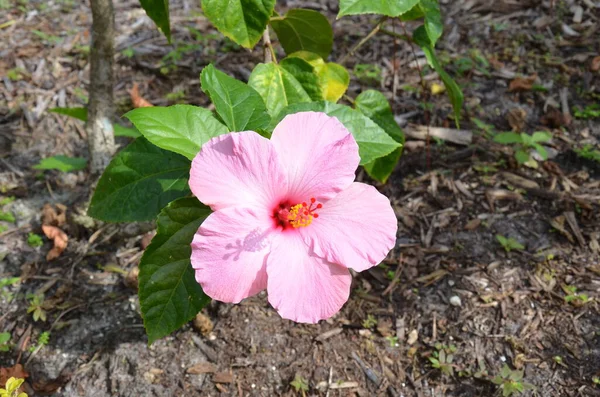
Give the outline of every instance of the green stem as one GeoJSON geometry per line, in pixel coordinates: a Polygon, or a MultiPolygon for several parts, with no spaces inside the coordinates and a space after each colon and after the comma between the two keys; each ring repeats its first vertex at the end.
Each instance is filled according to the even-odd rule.
{"type": "Polygon", "coordinates": [[[361,47],[380,31],[382,25],[386,21],[387,17],[383,16],[374,28],[349,51],[338,63],[343,65],[347,59],[351,56],[361,47]]]}

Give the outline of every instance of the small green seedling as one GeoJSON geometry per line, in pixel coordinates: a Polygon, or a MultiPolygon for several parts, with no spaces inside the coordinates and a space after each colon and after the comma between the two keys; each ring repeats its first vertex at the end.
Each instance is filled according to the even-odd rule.
{"type": "Polygon", "coordinates": [[[515,239],[511,237],[507,238],[499,234],[495,236],[497,240],[502,246],[506,252],[509,252],[513,250],[523,250],[525,247],[515,239]]]}
{"type": "Polygon", "coordinates": [[[354,68],[354,73],[358,80],[366,84],[371,83],[381,83],[382,77],[382,68],[375,64],[356,64],[354,68]]]}
{"type": "Polygon", "coordinates": [[[36,323],[38,320],[45,322],[47,318],[46,312],[44,308],[44,296],[39,294],[38,295],[28,294],[27,298],[29,301],[29,306],[26,313],[32,313],[33,319],[36,323]]]}
{"type": "Polygon", "coordinates": [[[584,305],[591,300],[587,294],[579,293],[577,291],[577,287],[575,286],[563,285],[562,287],[563,291],[567,294],[564,298],[565,302],[573,305],[579,307],[584,305]]]}
{"type": "Polygon", "coordinates": [[[14,223],[16,219],[12,213],[4,211],[0,211],[0,221],[6,221],[4,222],[14,223]]]}
{"type": "Polygon", "coordinates": [[[596,103],[595,104],[589,105],[584,108],[585,109],[575,108],[574,111],[574,115],[576,118],[585,119],[600,118],[600,104],[596,103]]]}
{"type": "Polygon", "coordinates": [[[439,369],[443,374],[449,376],[453,376],[454,372],[454,367],[452,363],[454,358],[454,354],[458,348],[454,345],[447,346],[440,343],[435,343],[436,351],[433,352],[431,357],[428,358],[431,363],[433,368],[439,369]]]}
{"type": "Polygon", "coordinates": [[[592,381],[595,385],[600,385],[600,377],[597,376],[593,376],[592,381]]]}
{"type": "Polygon", "coordinates": [[[398,337],[396,336],[388,336],[385,338],[389,343],[391,348],[392,347],[398,347],[399,345],[398,341],[398,337]]]}
{"type": "Polygon", "coordinates": [[[539,131],[531,135],[523,133],[508,132],[500,133],[494,136],[494,141],[503,144],[511,144],[516,146],[515,153],[515,158],[519,164],[523,164],[532,168],[537,168],[538,164],[532,157],[530,154],[530,149],[535,149],[541,158],[545,161],[548,157],[548,151],[540,144],[549,141],[553,138],[550,133],[543,131],[539,131]]]}
{"type": "Polygon", "coordinates": [[[503,397],[507,397],[513,395],[514,392],[522,393],[527,390],[533,390],[536,388],[533,385],[523,382],[524,370],[511,370],[506,363],[499,374],[491,380],[494,384],[499,385],[502,392],[503,397]]]}
{"type": "Polygon", "coordinates": [[[39,350],[45,346],[49,343],[50,333],[51,332],[45,331],[38,336],[37,344],[33,345],[29,347],[29,352],[32,353],[39,350]]]}
{"type": "Polygon", "coordinates": [[[368,329],[372,328],[376,326],[378,322],[376,318],[373,315],[369,314],[368,314],[367,318],[363,321],[362,326],[367,329],[368,329]]]}
{"type": "Polygon", "coordinates": [[[577,155],[578,156],[582,158],[595,161],[600,163],[600,150],[594,148],[594,146],[590,144],[587,144],[580,148],[574,150],[577,155]]]}
{"type": "Polygon", "coordinates": [[[11,338],[11,334],[8,332],[4,332],[0,333],[0,352],[6,352],[10,350],[10,344],[9,342],[11,338]]]}
{"type": "Polygon", "coordinates": [[[43,240],[41,236],[34,233],[29,233],[28,236],[27,240],[27,244],[31,247],[35,248],[40,247],[43,245],[43,240]]]}
{"type": "Polygon", "coordinates": [[[17,199],[13,196],[7,196],[9,197],[4,197],[0,198],[0,206],[3,206],[11,203],[17,199]]]}
{"type": "Polygon", "coordinates": [[[305,393],[309,390],[308,381],[301,376],[300,375],[296,375],[295,379],[289,384],[294,388],[296,392],[301,392],[302,396],[303,396],[307,395],[305,393]]]}

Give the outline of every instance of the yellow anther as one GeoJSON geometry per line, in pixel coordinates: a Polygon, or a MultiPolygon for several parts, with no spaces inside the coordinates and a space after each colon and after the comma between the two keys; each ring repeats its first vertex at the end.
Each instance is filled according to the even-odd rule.
{"type": "Polygon", "coordinates": [[[291,206],[288,216],[288,220],[291,226],[295,228],[305,227],[311,224],[313,220],[313,214],[306,209],[306,205],[298,204],[292,207],[291,206]]]}

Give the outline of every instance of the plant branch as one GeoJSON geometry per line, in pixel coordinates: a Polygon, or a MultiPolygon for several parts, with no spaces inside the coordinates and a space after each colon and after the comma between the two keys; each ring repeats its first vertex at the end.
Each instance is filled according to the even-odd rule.
{"type": "Polygon", "coordinates": [[[86,127],[90,157],[90,171],[94,174],[98,174],[104,170],[109,163],[115,151],[115,147],[112,120],[114,113],[114,99],[113,95],[114,79],[113,65],[114,61],[114,11],[112,0],[91,0],[92,20],[90,58],[90,82],[89,91],[90,97],[88,107],[88,119],[86,127]]]}
{"type": "Polygon", "coordinates": [[[345,55],[341,59],[338,63],[343,65],[347,60],[350,56],[354,55],[356,51],[366,43],[374,36],[379,32],[383,24],[387,19],[387,17],[382,17],[375,27],[362,39],[345,55]]]}
{"type": "Polygon", "coordinates": [[[383,35],[384,34],[412,43],[413,42],[412,38],[408,35],[404,34],[400,34],[393,31],[388,30],[384,28],[381,28],[380,31],[383,35]]]}
{"type": "Polygon", "coordinates": [[[272,62],[277,63],[277,61],[274,49],[271,42],[269,32],[269,27],[267,26],[263,34],[264,51],[264,55],[265,63],[269,63],[272,62]]]}

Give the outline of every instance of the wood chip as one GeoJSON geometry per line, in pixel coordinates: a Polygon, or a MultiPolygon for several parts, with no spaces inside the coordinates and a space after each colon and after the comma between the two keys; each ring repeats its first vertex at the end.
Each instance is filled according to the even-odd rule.
{"type": "MultiPolygon", "coordinates": [[[[461,130],[438,127],[429,127],[429,133],[430,137],[434,137],[446,141],[461,145],[468,145],[472,143],[473,135],[472,131],[468,130],[461,130]]],[[[408,125],[404,131],[407,136],[414,139],[425,140],[427,139],[428,127],[421,125],[408,125]]]]}
{"type": "Polygon", "coordinates": [[[213,322],[209,317],[202,313],[198,313],[195,317],[192,324],[194,328],[198,331],[204,336],[208,335],[213,330],[214,326],[213,322]]]}
{"type": "Polygon", "coordinates": [[[215,373],[217,370],[217,366],[211,363],[207,362],[202,362],[197,364],[196,364],[186,369],[186,373],[191,374],[196,374],[215,373]]]}
{"type": "Polygon", "coordinates": [[[326,340],[343,332],[343,328],[339,327],[341,328],[335,328],[325,332],[319,335],[314,339],[317,341],[322,342],[326,340]]]}
{"type": "Polygon", "coordinates": [[[574,212],[570,211],[568,211],[563,214],[566,218],[567,222],[572,230],[580,245],[580,246],[585,247],[586,243],[585,239],[582,234],[577,222],[574,212]]]}
{"type": "Polygon", "coordinates": [[[215,383],[233,383],[233,374],[230,372],[218,372],[213,374],[212,381],[215,383]]]}
{"type": "Polygon", "coordinates": [[[590,69],[592,72],[596,72],[600,71],[600,56],[597,56],[593,58],[590,65],[590,69]]]}
{"type": "Polygon", "coordinates": [[[514,174],[507,172],[501,172],[498,174],[508,182],[513,185],[527,189],[538,189],[541,187],[535,182],[530,180],[514,174]]]}

